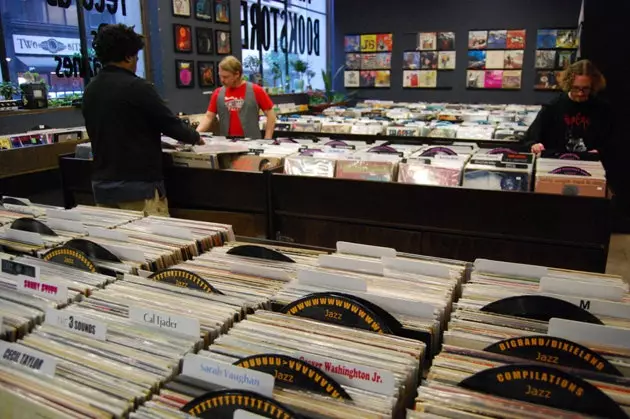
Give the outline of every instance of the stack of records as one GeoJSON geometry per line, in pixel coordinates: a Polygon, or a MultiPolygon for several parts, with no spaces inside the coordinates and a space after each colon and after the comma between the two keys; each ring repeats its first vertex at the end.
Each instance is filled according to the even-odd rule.
{"type": "Polygon", "coordinates": [[[81,233],[72,232],[61,229],[54,230],[37,219],[25,217],[22,217],[0,228],[0,245],[15,252],[20,252],[30,254],[34,254],[39,251],[59,246],[76,237],[81,237],[81,233]]]}
{"type": "Polygon", "coordinates": [[[237,325],[208,348],[197,355],[189,355],[184,360],[183,373],[165,387],[146,407],[139,410],[139,417],[168,417],[167,411],[178,411],[193,399],[208,392],[231,388],[252,388],[259,372],[273,383],[268,387],[259,386],[261,393],[266,393],[283,406],[306,417],[331,418],[390,418],[404,411],[404,407],[413,397],[425,348],[422,343],[407,339],[330,325],[311,320],[263,311],[259,311],[237,325]],[[242,373],[249,377],[247,384],[214,381],[212,371],[218,369],[231,369],[234,364],[243,368],[242,373]],[[320,385],[323,379],[328,385],[320,385]]]}
{"type": "Polygon", "coordinates": [[[463,177],[462,186],[468,188],[490,190],[517,191],[526,192],[530,190],[532,185],[533,163],[534,156],[530,154],[504,153],[506,154],[480,154],[474,155],[466,165],[463,177]]]}
{"type": "Polygon", "coordinates": [[[33,258],[27,257],[10,258],[2,259],[2,270],[0,274],[0,313],[2,333],[2,340],[15,340],[31,330],[34,325],[41,323],[46,309],[52,307],[61,307],[84,296],[90,295],[95,290],[104,286],[111,281],[110,277],[83,271],[33,258]]]}
{"type": "Polygon", "coordinates": [[[66,211],[72,213],[79,213],[81,218],[77,220],[81,222],[86,226],[90,226],[106,228],[112,228],[143,218],[144,215],[142,211],[135,211],[82,205],[78,205],[77,207],[66,211]]]}
{"type": "Polygon", "coordinates": [[[26,215],[20,212],[15,211],[11,209],[7,209],[6,206],[0,205],[0,226],[6,225],[6,224],[10,225],[14,221],[21,218],[23,218],[28,215],[26,215]]]}
{"type": "Polygon", "coordinates": [[[465,163],[469,156],[461,156],[437,155],[434,157],[421,157],[409,159],[404,163],[399,164],[398,183],[404,183],[424,185],[456,187],[460,186],[465,163]]]}
{"type": "Polygon", "coordinates": [[[606,175],[603,165],[598,161],[585,161],[542,158],[537,160],[536,173],[535,191],[542,193],[596,197],[605,197],[607,189],[606,186],[606,175]]]}

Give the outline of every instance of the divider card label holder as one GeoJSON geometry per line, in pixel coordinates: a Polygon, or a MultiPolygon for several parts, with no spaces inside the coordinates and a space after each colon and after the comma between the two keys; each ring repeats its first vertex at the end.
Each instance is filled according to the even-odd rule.
{"type": "Polygon", "coordinates": [[[61,219],[49,219],[44,223],[50,228],[62,231],[73,232],[81,234],[87,234],[87,230],[85,226],[80,222],[72,221],[61,219]]]}
{"type": "Polygon", "coordinates": [[[196,274],[182,269],[167,269],[160,272],[148,275],[148,278],[155,281],[169,284],[184,288],[194,289],[204,291],[209,293],[222,294],[222,293],[212,286],[207,280],[196,274]]]}
{"type": "Polygon", "coordinates": [[[380,259],[370,260],[362,260],[342,255],[320,255],[318,258],[318,264],[320,267],[336,269],[348,271],[365,273],[382,276],[384,275],[384,268],[380,259]]]}
{"type": "Polygon", "coordinates": [[[518,358],[561,366],[618,376],[623,376],[617,369],[598,353],[577,343],[564,339],[541,335],[512,338],[497,342],[486,347],[484,351],[518,358]]]}
{"type": "Polygon", "coordinates": [[[281,404],[269,397],[251,391],[243,390],[223,390],[219,391],[207,393],[191,401],[181,408],[181,411],[203,419],[254,419],[258,418],[281,419],[303,419],[281,404]]]}
{"type": "Polygon", "coordinates": [[[603,324],[600,320],[592,314],[569,302],[562,300],[545,296],[535,295],[526,295],[505,298],[488,304],[480,309],[483,311],[504,315],[520,317],[544,321],[548,321],[553,318],[561,318],[596,324],[603,324]]]}
{"type": "Polygon", "coordinates": [[[450,269],[444,265],[417,260],[410,260],[394,257],[382,257],[382,262],[384,267],[391,270],[430,276],[434,276],[440,278],[450,278],[450,269]]]}
{"type": "Polygon", "coordinates": [[[523,364],[514,364],[484,370],[463,380],[458,386],[472,390],[501,397],[533,403],[584,414],[615,419],[628,418],[619,405],[599,389],[584,380],[552,367],[523,364]]]}
{"type": "Polygon", "coordinates": [[[351,399],[344,389],[332,378],[325,373],[320,369],[298,359],[289,356],[276,354],[261,354],[244,358],[236,362],[234,365],[244,368],[268,374],[275,378],[275,384],[279,386],[303,390],[337,399],[351,399]]]}
{"type": "Polygon", "coordinates": [[[54,209],[48,208],[50,209],[46,209],[46,215],[48,219],[56,219],[73,221],[78,222],[82,222],[83,218],[81,213],[77,211],[60,210],[54,209]]]}
{"type": "Polygon", "coordinates": [[[205,382],[231,389],[249,390],[272,398],[275,381],[274,376],[260,371],[251,370],[238,366],[193,354],[187,354],[183,359],[182,375],[198,379],[205,382]]]}
{"type": "Polygon", "coordinates": [[[616,301],[618,302],[623,300],[623,296],[628,292],[627,286],[616,285],[599,282],[583,282],[578,279],[549,277],[544,277],[540,279],[539,290],[541,292],[553,293],[563,295],[567,294],[569,295],[616,301]]]}
{"type": "Polygon", "coordinates": [[[85,253],[75,249],[64,247],[56,248],[49,251],[44,255],[43,260],[52,262],[53,263],[61,264],[73,267],[84,271],[93,272],[97,271],[96,267],[93,262],[89,259],[85,253]]]}
{"type": "Polygon", "coordinates": [[[20,344],[0,341],[0,358],[4,361],[11,362],[21,366],[41,373],[51,377],[55,375],[57,361],[54,357],[20,344]]]}
{"type": "Polygon", "coordinates": [[[106,341],[107,333],[107,325],[103,322],[102,322],[62,311],[49,308],[46,310],[45,323],[64,330],[101,341],[106,341]]]}
{"type": "Polygon", "coordinates": [[[380,394],[389,395],[395,394],[396,390],[395,378],[392,372],[368,366],[337,360],[333,360],[320,356],[307,353],[296,353],[293,357],[297,359],[321,370],[327,374],[339,384],[350,386],[380,394]]]}
{"type": "Polygon", "coordinates": [[[589,298],[578,297],[548,293],[540,293],[543,295],[567,301],[597,316],[605,316],[616,317],[630,320],[630,305],[625,303],[600,300],[589,298]]]}
{"type": "Polygon", "coordinates": [[[547,267],[498,261],[483,259],[477,259],[474,263],[474,270],[480,272],[528,278],[534,278],[538,279],[548,275],[549,270],[547,267]]]}
{"type": "Polygon", "coordinates": [[[314,270],[300,269],[297,273],[297,281],[301,284],[321,287],[342,288],[345,290],[354,291],[367,292],[367,286],[366,281],[362,278],[343,275],[320,271],[314,270]]]}
{"type": "Polygon", "coordinates": [[[164,312],[142,307],[133,306],[129,308],[129,319],[137,323],[153,328],[170,331],[177,334],[188,336],[198,339],[200,338],[200,323],[198,319],[191,318],[171,313],[164,312]]]}
{"type": "Polygon", "coordinates": [[[373,246],[362,244],[340,241],[336,245],[337,252],[341,254],[346,254],[355,255],[378,258],[385,257],[395,257],[397,253],[395,249],[386,247],[373,246]]]}
{"type": "Polygon", "coordinates": [[[18,230],[11,228],[7,228],[5,231],[8,239],[13,240],[38,246],[44,246],[44,241],[40,234],[31,232],[18,230]]]}
{"type": "Polygon", "coordinates": [[[552,318],[549,322],[548,335],[587,343],[593,343],[599,346],[611,346],[617,348],[621,348],[630,350],[630,329],[598,324],[590,324],[558,318],[552,318]]]}
{"type": "Polygon", "coordinates": [[[3,273],[14,275],[17,287],[17,291],[25,294],[42,296],[59,303],[63,303],[67,302],[68,296],[68,290],[66,285],[59,284],[48,280],[40,280],[40,267],[8,260],[6,259],[0,259],[0,268],[3,273]]]}

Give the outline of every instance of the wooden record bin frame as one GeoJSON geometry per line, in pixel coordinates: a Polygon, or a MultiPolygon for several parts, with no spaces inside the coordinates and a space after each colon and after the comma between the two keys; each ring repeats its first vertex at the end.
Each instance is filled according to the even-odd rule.
{"type": "MultiPolygon", "coordinates": [[[[611,203],[608,199],[528,193],[493,191],[353,180],[293,176],[269,172],[257,173],[176,167],[166,163],[165,174],[169,203],[173,216],[232,223],[237,234],[322,247],[331,248],[340,240],[392,247],[400,251],[470,261],[476,258],[484,258],[598,272],[605,272],[612,225],[611,203]],[[243,217],[258,217],[257,228],[246,232],[239,231],[239,220],[243,217]]],[[[67,155],[59,158],[66,208],[74,207],[76,193],[91,194],[90,175],[92,162],[67,155]]]]}

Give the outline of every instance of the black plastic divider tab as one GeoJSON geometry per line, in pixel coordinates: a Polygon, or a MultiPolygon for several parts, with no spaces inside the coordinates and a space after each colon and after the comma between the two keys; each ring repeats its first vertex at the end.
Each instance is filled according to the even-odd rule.
{"type": "Polygon", "coordinates": [[[266,418],[303,419],[278,402],[270,398],[254,392],[243,390],[221,390],[208,393],[194,399],[182,407],[181,411],[189,414],[193,416],[205,419],[232,419],[237,410],[243,410],[266,418]]]}
{"type": "Polygon", "coordinates": [[[98,244],[88,240],[84,239],[74,239],[67,242],[64,247],[66,247],[82,251],[84,253],[92,260],[102,260],[114,262],[122,262],[118,257],[108,250],[102,246],[98,244]]]}
{"type": "Polygon", "coordinates": [[[174,285],[180,287],[194,289],[217,294],[224,294],[212,286],[207,280],[196,274],[182,269],[172,269],[167,269],[153,274],[149,276],[149,279],[159,282],[174,285]]]}
{"type": "Polygon", "coordinates": [[[9,197],[5,197],[1,199],[0,200],[0,205],[9,204],[13,205],[28,206],[27,204],[20,200],[15,198],[9,197]]]}
{"type": "Polygon", "coordinates": [[[603,324],[598,318],[589,312],[569,302],[555,298],[545,296],[531,295],[524,295],[505,298],[488,304],[480,309],[483,311],[503,315],[520,317],[537,320],[548,321],[552,318],[558,318],[596,324],[603,324]]]}
{"type": "Polygon", "coordinates": [[[276,385],[310,392],[337,399],[342,399],[351,400],[351,398],[343,388],[342,386],[320,369],[296,358],[285,355],[277,354],[260,354],[241,359],[233,364],[237,366],[261,372],[274,376],[276,385]]]}
{"type": "Polygon", "coordinates": [[[11,224],[11,229],[42,234],[52,236],[57,236],[57,234],[49,227],[43,223],[32,218],[25,218],[27,217],[14,220],[11,224]]]}
{"type": "Polygon", "coordinates": [[[295,263],[295,261],[287,256],[278,251],[261,246],[255,245],[240,245],[242,246],[237,246],[229,250],[227,254],[254,258],[271,260],[287,262],[291,263],[295,263]]]}
{"type": "Polygon", "coordinates": [[[510,399],[514,399],[594,416],[616,419],[629,418],[622,409],[611,398],[596,387],[584,380],[558,369],[545,366],[522,364],[513,364],[484,370],[464,380],[458,385],[467,389],[510,399]]]}
{"type": "Polygon", "coordinates": [[[534,335],[502,340],[486,347],[484,351],[512,357],[556,365],[560,367],[566,367],[618,376],[623,376],[616,367],[598,353],[582,345],[565,339],[543,335],[534,335]]]}
{"type": "Polygon", "coordinates": [[[84,271],[93,272],[97,272],[96,266],[83,251],[65,246],[56,248],[49,251],[44,255],[42,259],[49,262],[73,267],[84,271]]]}

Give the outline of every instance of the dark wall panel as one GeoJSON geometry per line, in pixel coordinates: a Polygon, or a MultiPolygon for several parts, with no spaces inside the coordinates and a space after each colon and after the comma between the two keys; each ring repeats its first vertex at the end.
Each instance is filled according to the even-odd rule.
{"type": "MultiPolygon", "coordinates": [[[[380,0],[334,0],[333,61],[331,67],[334,71],[345,63],[343,47],[344,35],[350,33],[394,32],[394,49],[392,59],[392,87],[388,89],[359,89],[359,97],[403,101],[438,101],[472,103],[507,103],[544,104],[554,97],[555,93],[534,91],[536,31],[540,28],[577,27],[581,0],[448,0],[435,1],[415,0],[396,0],[385,3],[380,0]],[[465,89],[468,43],[468,30],[486,30],[487,29],[527,29],[527,34],[522,86],[520,91],[497,91],[469,90],[465,89]],[[425,32],[442,31],[456,31],[457,67],[455,71],[439,72],[438,85],[453,86],[452,90],[402,89],[402,73],[403,51],[416,49],[416,32],[425,32]]],[[[336,90],[343,90],[343,73],[335,81],[336,90]]]]}

